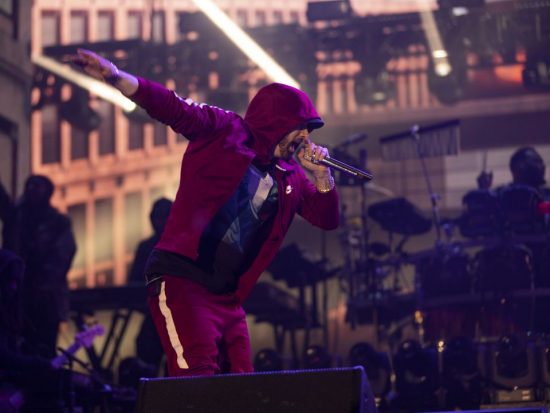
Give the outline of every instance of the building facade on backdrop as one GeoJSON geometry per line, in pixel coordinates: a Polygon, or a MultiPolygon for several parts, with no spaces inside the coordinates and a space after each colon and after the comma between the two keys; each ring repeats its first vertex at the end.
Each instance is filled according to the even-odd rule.
{"type": "MultiPolygon", "coordinates": [[[[30,142],[22,143],[24,153],[30,154],[30,171],[50,175],[57,187],[53,203],[71,217],[79,248],[69,278],[72,287],[92,287],[98,285],[124,284],[137,242],[150,233],[148,218],[150,206],[159,196],[173,197],[178,183],[180,162],[187,142],[160,124],[148,123],[124,115],[121,109],[92,95],[84,100],[70,100],[76,94],[69,84],[59,86],[60,98],[75,108],[84,107],[77,117],[88,120],[93,112],[101,117],[100,125],[77,127],[68,120],[60,102],[41,103],[40,91],[34,89],[30,100],[36,109],[32,113],[30,142]]],[[[314,65],[309,59],[300,71],[314,70],[315,84],[308,92],[315,94],[318,109],[327,121],[327,127],[319,132],[319,140],[331,147],[333,139],[339,139],[374,125],[382,133],[423,121],[462,118],[478,119],[482,114],[494,117],[531,112],[548,113],[550,106],[547,97],[541,95],[504,97],[499,100],[479,99],[446,106],[431,90],[428,72],[429,62],[427,50],[419,45],[410,45],[405,55],[389,58],[377,72],[364,79],[361,63],[348,55],[354,51],[327,47],[314,52],[314,65]],[[384,85],[388,75],[392,78],[392,92],[372,90],[373,81],[377,86],[384,85]],[[379,100],[381,92],[387,95],[379,100]]],[[[138,39],[162,45],[173,45],[185,39],[180,22],[182,14],[197,11],[192,1],[162,0],[97,0],[91,3],[83,0],[34,0],[32,10],[32,53],[41,53],[51,45],[92,44],[138,39]]],[[[268,2],[240,0],[216,2],[242,27],[251,29],[284,24],[307,27],[306,1],[281,0],[268,2]]],[[[469,154],[459,163],[443,159],[430,159],[434,187],[443,196],[442,207],[458,207],[462,192],[475,185],[475,176],[480,165],[479,146],[473,145],[469,154]]],[[[385,164],[375,155],[370,167],[377,172],[377,183],[394,189],[395,194],[406,196],[422,206],[429,205],[418,164],[412,162],[385,164]]],[[[31,74],[28,57],[21,48],[20,66],[6,61],[0,55],[0,80],[18,88],[17,99],[22,99],[31,74]]],[[[500,79],[516,91],[521,85],[521,66],[526,58],[518,56],[515,64],[469,74],[470,78],[500,79]]],[[[358,13],[405,12],[413,9],[415,1],[395,2],[357,2],[352,2],[358,13]]],[[[253,68],[246,72],[247,95],[252,95],[266,78],[253,68]]],[[[207,87],[214,90],[223,82],[223,73],[214,71],[208,75],[207,87]]],[[[500,153],[492,168],[505,174],[507,154],[500,153]]],[[[183,90],[200,101],[206,94],[197,87],[183,90]]],[[[10,109],[10,101],[0,101],[0,120],[10,109]]],[[[55,86],[55,78],[46,74],[41,81],[46,88],[55,86]]],[[[0,19],[14,21],[9,8],[0,12],[0,19]]],[[[181,91],[177,78],[165,79],[167,85],[181,91]]],[[[0,128],[0,141],[11,141],[10,133],[0,128]]],[[[18,136],[28,135],[26,124],[18,128],[18,136]]],[[[22,112],[8,116],[13,122],[24,117],[22,112]]],[[[24,44],[12,35],[11,48],[24,44]]],[[[500,146],[515,146],[515,141],[503,141],[500,146]]],[[[0,42],[11,35],[1,32],[0,42]]]]}
{"type": "Polygon", "coordinates": [[[29,175],[30,167],[29,147],[30,143],[30,92],[32,81],[32,67],[29,53],[31,30],[30,16],[31,12],[31,0],[15,1],[9,0],[0,2],[0,89],[2,93],[0,100],[0,179],[8,191],[14,196],[21,190],[25,177],[29,175]]]}

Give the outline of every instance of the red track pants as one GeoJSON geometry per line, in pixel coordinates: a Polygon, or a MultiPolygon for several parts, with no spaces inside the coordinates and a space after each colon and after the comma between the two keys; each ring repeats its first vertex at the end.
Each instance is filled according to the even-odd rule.
{"type": "Polygon", "coordinates": [[[249,337],[245,314],[241,305],[232,294],[220,295],[213,294],[199,284],[187,279],[173,276],[165,276],[148,286],[148,304],[167,358],[169,376],[184,376],[213,375],[222,372],[240,373],[253,371],[249,337]],[[228,363],[230,368],[224,368],[228,363]]]}

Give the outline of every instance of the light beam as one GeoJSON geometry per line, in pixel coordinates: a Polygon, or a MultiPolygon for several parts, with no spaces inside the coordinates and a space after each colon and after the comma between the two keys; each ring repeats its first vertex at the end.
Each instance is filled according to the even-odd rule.
{"type": "Polygon", "coordinates": [[[298,88],[300,87],[299,83],[282,67],[244,31],[222,10],[211,0],[192,0],[195,4],[244,54],[261,68],[273,81],[289,85],[298,88]]]}
{"type": "Polygon", "coordinates": [[[98,80],[74,70],[67,65],[60,63],[52,58],[37,54],[33,54],[31,57],[32,62],[38,66],[56,75],[65,79],[70,82],[87,90],[99,97],[120,107],[126,112],[131,112],[136,108],[136,104],[121,94],[119,90],[98,80]]]}

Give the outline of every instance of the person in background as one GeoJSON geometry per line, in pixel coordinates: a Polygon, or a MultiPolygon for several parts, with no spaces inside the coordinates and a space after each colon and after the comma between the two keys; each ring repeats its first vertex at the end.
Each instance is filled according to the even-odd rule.
{"type": "Polygon", "coordinates": [[[248,330],[242,304],[278,250],[296,213],[314,225],[326,230],[337,228],[339,221],[339,199],[330,169],[319,162],[329,154],[327,149],[314,143],[310,138],[310,133],[324,124],[308,96],[301,90],[275,82],[262,87],[251,101],[244,118],[236,113],[181,97],[161,85],[119,70],[112,62],[90,51],[80,49],[70,59],[90,75],[107,82],[145,109],[150,116],[166,124],[189,140],[181,165],[179,188],[162,236],[149,257],[145,271],[147,282],[149,307],[165,352],[170,376],[212,375],[223,372],[240,373],[253,371],[248,330]]]}
{"type": "Polygon", "coordinates": [[[545,187],[545,163],[541,155],[532,147],[522,147],[515,151],[510,160],[509,165],[514,184],[526,185],[539,191],[542,196],[547,198],[550,195],[549,188],[545,187]]]}
{"type": "Polygon", "coordinates": [[[58,332],[61,322],[67,321],[69,308],[67,275],[76,251],[76,245],[70,221],[67,216],[59,212],[49,203],[54,190],[54,185],[48,177],[40,175],[31,175],[26,181],[23,196],[14,203],[0,183],[0,218],[3,222],[3,247],[14,252],[22,258],[26,268],[22,288],[22,299],[24,312],[28,318],[27,328],[24,334],[28,345],[32,347],[32,351],[47,358],[55,357],[58,332]]]}
{"type": "MultiPolygon", "coordinates": [[[[478,188],[493,195],[496,203],[493,214],[497,226],[496,236],[505,236],[506,242],[496,248],[487,248],[477,255],[483,259],[477,260],[490,270],[481,273],[480,279],[490,278],[491,273],[497,274],[498,280],[491,283],[492,289],[507,282],[517,289],[531,288],[531,282],[535,288],[550,288],[550,245],[544,233],[550,228],[545,228],[544,218],[538,210],[538,206],[550,201],[550,190],[545,181],[546,166],[543,158],[533,146],[523,146],[514,151],[509,160],[509,168],[513,181],[492,189],[492,173],[482,172],[477,178],[478,188]]],[[[544,333],[550,332],[550,322],[546,316],[550,307],[550,300],[542,296],[537,302],[537,310],[531,313],[519,311],[509,312],[519,320],[517,329],[521,330],[525,324],[529,324],[529,328],[544,333]]],[[[510,330],[513,323],[507,320],[504,324],[510,330]]],[[[497,325],[496,320],[492,320],[490,325],[497,325]]]]}
{"type": "MultiPolygon", "coordinates": [[[[159,198],[154,203],[150,213],[150,221],[154,232],[152,236],[140,242],[137,248],[134,259],[128,278],[128,284],[134,284],[145,285],[145,271],[147,259],[155,246],[159,241],[167,221],[172,203],[168,198],[159,198]]],[[[136,338],[136,354],[139,359],[152,366],[154,371],[158,372],[163,353],[163,349],[152,318],[149,311],[145,315],[138,334],[136,338]]]]}
{"type": "MultiPolygon", "coordinates": [[[[517,149],[510,158],[509,163],[509,167],[512,177],[512,184],[523,185],[534,188],[542,194],[546,199],[550,195],[549,188],[545,187],[545,163],[541,155],[533,147],[528,146],[517,149]]],[[[477,178],[478,189],[488,190],[492,187],[493,177],[492,172],[482,171],[477,178]]],[[[498,191],[504,187],[500,187],[496,190],[498,191]]]]}
{"type": "Polygon", "coordinates": [[[131,268],[128,277],[128,283],[134,284],[143,284],[145,279],[144,274],[146,263],[150,253],[159,241],[169,215],[170,209],[172,205],[172,201],[166,198],[159,198],[154,202],[149,216],[151,225],[153,229],[153,234],[148,238],[140,242],[136,250],[131,268]]]}

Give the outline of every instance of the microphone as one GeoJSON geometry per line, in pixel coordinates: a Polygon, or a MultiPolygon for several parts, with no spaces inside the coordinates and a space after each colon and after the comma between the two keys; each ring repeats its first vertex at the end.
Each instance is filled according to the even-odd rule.
{"type": "MultiPolygon", "coordinates": [[[[313,161],[316,163],[347,173],[356,177],[364,179],[368,181],[372,180],[374,176],[370,173],[359,169],[345,163],[336,159],[327,156],[319,161],[313,161]]],[[[306,160],[311,161],[311,157],[304,157],[306,160]]]]}

